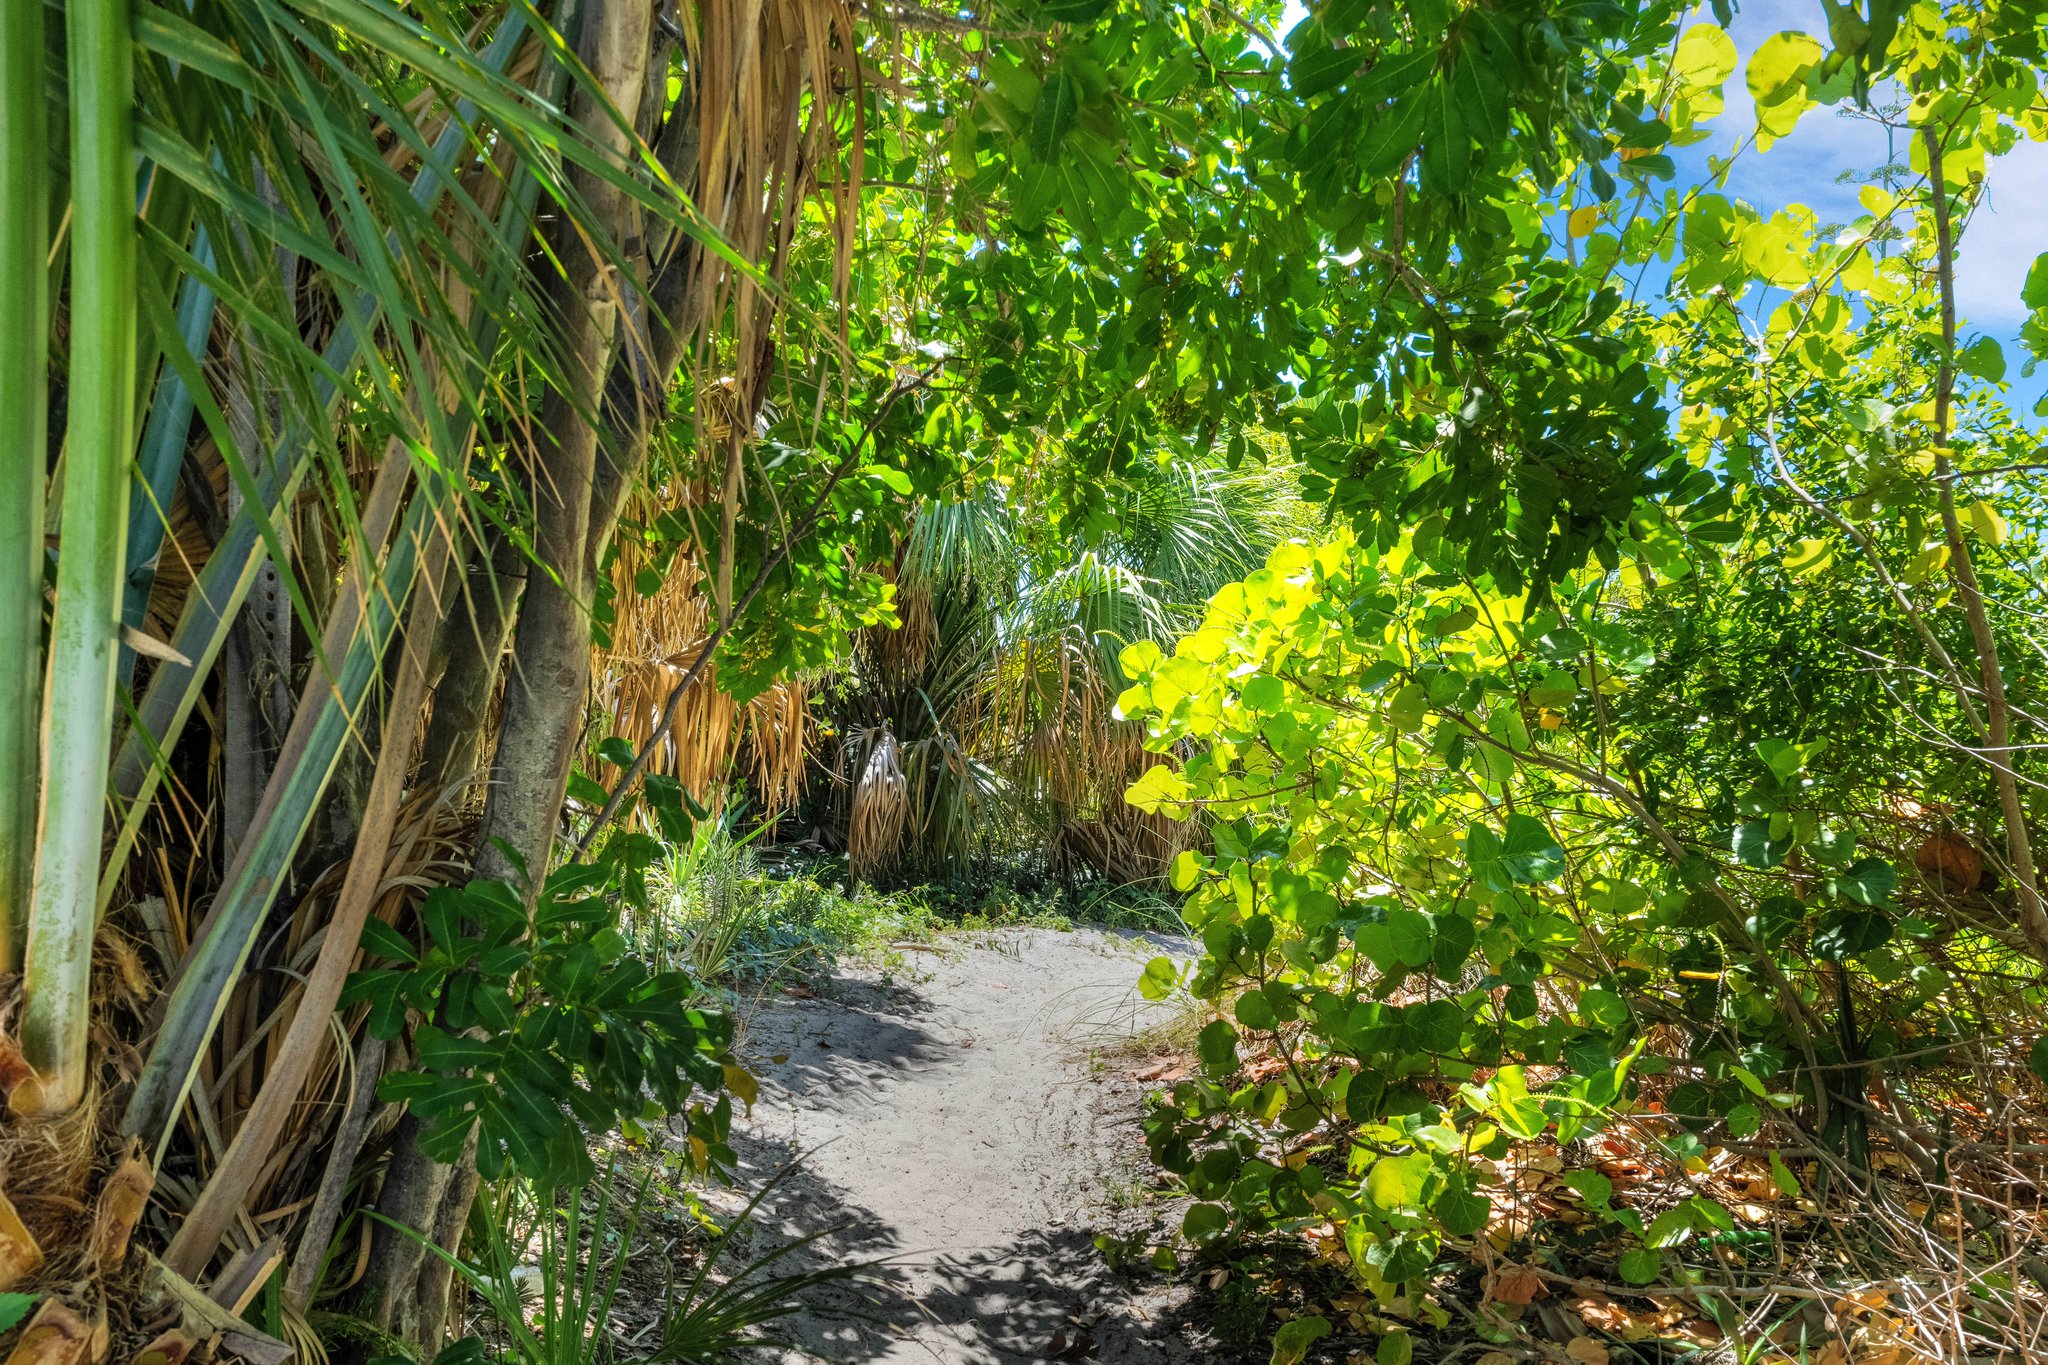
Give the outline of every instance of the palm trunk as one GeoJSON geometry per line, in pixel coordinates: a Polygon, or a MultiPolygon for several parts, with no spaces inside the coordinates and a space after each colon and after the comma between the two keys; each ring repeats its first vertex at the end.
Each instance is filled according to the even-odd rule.
{"type": "MultiPolygon", "coordinates": [[[[617,331],[616,300],[634,286],[614,279],[605,261],[579,239],[555,243],[564,271],[550,291],[551,311],[559,331],[563,387],[546,395],[538,428],[554,441],[534,463],[537,571],[530,575],[520,616],[476,864],[479,876],[508,880],[516,871],[499,844],[512,850],[536,879],[545,873],[587,698],[590,638],[588,614],[597,585],[591,567],[591,501],[598,470],[598,412],[617,331]]],[[[597,0],[582,10],[579,51],[601,96],[580,89],[571,110],[575,118],[622,165],[630,163],[629,131],[619,127],[613,110],[639,110],[653,42],[653,12],[650,0],[597,0]]],[[[582,173],[571,178],[598,224],[623,225],[624,196],[596,177],[582,173]]]]}
{"type": "Polygon", "coordinates": [[[433,695],[433,708],[422,750],[418,786],[425,791],[444,790],[475,775],[480,762],[486,716],[497,682],[505,646],[524,586],[527,568],[519,548],[504,537],[493,537],[494,543],[478,553],[483,572],[455,585],[459,597],[445,620],[436,651],[444,661],[433,695]]]}
{"type": "Polygon", "coordinates": [[[22,1045],[37,1076],[14,1093],[14,1106],[28,1112],[65,1112],[76,1105],[86,1085],[88,1000],[112,722],[135,382],[135,285],[137,246],[132,133],[132,44],[126,0],[73,0],[67,11],[73,170],[73,268],[71,284],[71,380],[56,611],[52,630],[41,839],[25,961],[22,1045]]]}
{"type": "Polygon", "coordinates": [[[47,274],[44,264],[48,238],[47,149],[44,140],[43,0],[3,0],[0,11],[0,205],[0,636],[0,973],[18,969],[32,895],[36,838],[45,486],[47,458],[47,274]]]}
{"type": "MultiPolygon", "coordinates": [[[[555,291],[567,392],[549,395],[540,429],[560,434],[536,475],[537,553],[520,613],[476,868],[481,876],[510,877],[515,860],[498,852],[502,842],[536,879],[545,873],[586,703],[589,635],[586,617],[607,543],[648,454],[650,437],[681,356],[719,304],[706,272],[716,268],[700,241],[678,234],[644,247],[651,282],[643,288],[585,273],[597,264],[581,240],[557,244],[569,275],[555,291]],[[613,300],[623,300],[626,318],[611,318],[613,300]],[[625,329],[627,339],[613,346],[612,329],[625,329]]],[[[799,157],[797,174],[777,155],[758,167],[734,149],[745,138],[730,102],[757,87],[793,124],[805,92],[820,98],[820,72],[791,66],[765,71],[756,66],[759,11],[746,11],[703,58],[713,75],[704,91],[686,86],[656,141],[650,133],[661,99],[632,102],[626,66],[649,66],[646,0],[601,0],[583,20],[559,25],[581,35],[580,55],[615,108],[637,110],[639,130],[676,184],[696,188],[693,197],[719,231],[760,212],[754,175],[784,210],[770,249],[777,278],[796,210],[816,169],[799,157]],[[705,172],[699,146],[706,141],[714,169],[705,172]],[[616,41],[629,28],[638,40],[616,41]]],[[[473,1162],[440,1172],[401,1130],[378,1212],[450,1247],[476,1189],[473,1162]]],[[[420,1239],[380,1234],[364,1297],[373,1304],[404,1294],[433,1314],[446,1303],[447,1266],[440,1258],[423,1267],[420,1239]]],[[[613,240],[628,248],[639,243],[608,189],[577,183],[597,222],[618,224],[613,240]]],[[[584,97],[574,112],[599,143],[623,150],[618,128],[584,97]]],[[[759,309],[740,308],[762,328],[774,304],[758,295],[759,309]]],[[[441,1324],[427,1320],[418,1330],[431,1338],[441,1324]]]]}
{"type": "MultiPolygon", "coordinates": [[[[596,585],[590,555],[592,494],[598,467],[597,413],[616,336],[615,301],[634,286],[612,279],[605,260],[579,238],[554,243],[563,271],[549,291],[549,312],[557,329],[563,388],[548,392],[537,428],[550,441],[534,458],[535,560],[520,609],[503,713],[474,865],[479,877],[510,881],[545,875],[587,700],[590,641],[588,613],[596,585]]],[[[458,1170],[435,1163],[418,1148],[417,1125],[407,1116],[378,1205],[379,1214],[417,1234],[379,1230],[363,1297],[374,1322],[414,1342],[437,1338],[443,1324],[417,1316],[423,1298],[444,1306],[448,1299],[438,1266],[426,1274],[427,1291],[421,1295],[425,1239],[435,1236],[452,1186],[473,1198],[472,1157],[458,1170]]],[[[578,14],[576,48],[594,81],[577,92],[570,111],[598,146],[629,165],[629,136],[612,111],[640,109],[654,39],[651,0],[592,0],[578,14]]],[[[570,178],[598,225],[622,223],[622,195],[598,178],[581,172],[570,178]]]]}

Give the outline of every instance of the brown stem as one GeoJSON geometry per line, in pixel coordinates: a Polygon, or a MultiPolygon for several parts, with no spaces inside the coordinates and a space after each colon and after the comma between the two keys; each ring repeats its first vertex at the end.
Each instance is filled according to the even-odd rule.
{"type": "Polygon", "coordinates": [[[286,1279],[284,1294],[287,1305],[302,1314],[310,1301],[331,1240],[340,1218],[344,1198],[375,1107],[375,1091],[382,1069],[386,1045],[382,1040],[366,1036],[355,1056],[354,1080],[342,1121],[330,1147],[325,1168],[286,1279]]]}
{"type": "Polygon", "coordinates": [[[505,645],[525,581],[526,564],[516,545],[508,537],[496,536],[478,554],[483,572],[470,574],[455,586],[456,599],[445,618],[435,650],[444,662],[433,690],[433,706],[422,748],[416,789],[439,792],[473,777],[479,765],[487,712],[498,678],[505,645]]]}
{"type": "MultiPolygon", "coordinates": [[[[534,560],[518,619],[514,655],[473,868],[479,878],[508,882],[524,870],[529,897],[546,871],[585,707],[590,663],[589,604],[594,594],[591,504],[598,475],[599,409],[619,329],[620,285],[604,252],[567,216],[558,219],[551,253],[561,272],[548,282],[546,309],[562,377],[543,399],[533,462],[534,560]]],[[[418,1115],[406,1114],[378,1206],[380,1213],[421,1234],[413,1237],[385,1227],[375,1235],[363,1306],[374,1322],[414,1343],[440,1325],[421,1321],[417,1291],[425,1237],[432,1237],[454,1172],[421,1151],[418,1115]]],[[[575,48],[591,78],[570,97],[570,117],[615,165],[632,165],[642,140],[615,113],[641,109],[654,35],[653,0],[595,0],[577,8],[575,48]]],[[[568,176],[594,230],[618,242],[627,219],[623,192],[594,172],[576,170],[568,176]]]]}
{"type": "MultiPolygon", "coordinates": [[[[456,1324],[449,1322],[451,1307],[460,1303],[454,1297],[454,1266],[447,1257],[431,1255],[422,1259],[415,1297],[418,1328],[416,1335],[429,1359],[437,1353],[456,1324]]],[[[433,1232],[434,1244],[450,1256],[458,1254],[481,1181],[477,1159],[478,1129],[472,1128],[460,1159],[448,1179],[433,1232]]]]}
{"type": "Polygon", "coordinates": [[[2048,909],[2044,906],[2011,747],[2011,715],[1998,652],[1970,551],[1961,529],[1954,498],[1954,474],[1947,445],[1955,380],[1956,311],[1954,293],[1954,241],[1943,164],[1943,137],[1933,125],[1923,127],[1936,236],[1942,342],[1935,394],[1935,475],[1945,535],[1950,554],[1949,568],[1969,626],[1979,668],[1986,719],[1984,754],[1991,763],[2006,831],[2008,860],[2017,885],[2020,923],[2035,957],[2048,962],[2048,909]]]}
{"type": "Polygon", "coordinates": [[[436,1161],[422,1150],[419,1140],[426,1124],[409,1110],[398,1123],[391,1160],[375,1208],[381,1220],[372,1231],[369,1262],[356,1312],[382,1331],[407,1336],[416,1332],[419,1325],[412,1300],[418,1273],[424,1254],[424,1240],[433,1235],[454,1168],[436,1161]]]}

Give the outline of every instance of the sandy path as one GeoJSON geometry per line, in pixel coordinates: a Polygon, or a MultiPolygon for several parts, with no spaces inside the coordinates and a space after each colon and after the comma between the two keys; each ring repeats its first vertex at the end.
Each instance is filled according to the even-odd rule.
{"type": "Polygon", "coordinates": [[[747,1024],[742,1053],[763,1082],[759,1105],[734,1133],[748,1182],[757,1185],[797,1157],[802,1164],[770,1194],[758,1216],[764,1239],[788,1238],[834,1228],[811,1262],[888,1259],[864,1292],[871,1321],[807,1314],[792,1332],[820,1357],[840,1361],[973,1363],[1091,1359],[1110,1363],[1196,1360],[1165,1320],[1176,1306],[1155,1278],[1136,1288],[1109,1274],[1092,1240],[1097,1231],[1136,1222],[1128,1194],[1145,1173],[1129,1039],[1165,1016],[1139,998],[1133,986],[1146,957],[1184,946],[1140,935],[1020,929],[953,943],[940,953],[915,952],[898,976],[848,971],[820,985],[817,998],[772,1000],[747,1024]]]}

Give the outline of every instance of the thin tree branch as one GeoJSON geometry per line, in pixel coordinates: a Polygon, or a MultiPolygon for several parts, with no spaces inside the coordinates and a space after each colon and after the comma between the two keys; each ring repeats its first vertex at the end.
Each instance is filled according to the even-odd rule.
{"type": "MultiPolygon", "coordinates": [[[[1562,756],[1533,746],[1523,749],[1497,739],[1462,712],[1448,709],[1444,713],[1465,729],[1470,738],[1504,752],[1519,761],[1566,775],[1622,804],[1664,850],[1675,866],[1683,863],[1689,854],[1685,846],[1626,783],[1562,756]]],[[[1769,952],[1746,931],[1743,914],[1732,895],[1716,878],[1709,885],[1728,913],[1732,927],[1747,939],[1754,961],[1779,995],[1786,1023],[1808,1066],[1817,1072],[1819,1064],[1803,998],[1769,952]]],[[[1818,1120],[1824,1129],[1827,1120],[1828,1100],[1824,1086],[1814,1086],[1818,1120]]]]}
{"type": "Polygon", "coordinates": [[[2036,957],[2048,962],[2048,907],[2044,907],[2024,807],[2011,765],[2010,741],[2011,715],[1995,638],[1992,633],[1969,547],[1964,539],[1955,506],[1953,470],[1947,445],[1955,379],[1956,313],[1954,291],[1954,243],[1943,163],[1943,135],[1931,124],[1922,129],[1935,225],[1942,334],[1942,360],[1937,373],[1934,413],[1936,477],[1943,525],[1950,552],[1950,571],[1969,626],[1977,658],[1985,701],[1987,752],[1994,756],[1994,777],[2006,829],[2009,864],[2018,888],[2018,918],[2036,957]]]}

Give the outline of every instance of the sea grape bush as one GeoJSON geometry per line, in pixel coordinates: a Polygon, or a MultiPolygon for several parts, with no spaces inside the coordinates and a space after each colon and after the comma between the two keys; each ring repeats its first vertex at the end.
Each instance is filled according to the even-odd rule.
{"type": "MultiPolygon", "coordinates": [[[[1207,814],[1212,851],[1183,853],[1172,871],[1204,950],[1181,984],[1222,1014],[1199,1035],[1200,1072],[1161,1097],[1147,1125],[1152,1154],[1196,1196],[1183,1229],[1198,1244],[1269,1227],[1335,1221],[1363,1275],[1389,1295],[1426,1274],[1446,1240],[1474,1236],[1489,1218],[1489,1160],[1538,1137],[1567,1144],[1641,1109],[1643,1078],[1655,1077],[1661,1140],[1676,1163],[1699,1160],[1709,1140],[1752,1137],[1773,1115],[1840,1130],[1828,1077],[1847,1070],[1829,982],[1846,969],[1894,979],[1919,967],[1914,946],[1933,926],[1898,911],[1893,863],[1860,848],[1852,825],[1806,801],[1805,764],[1822,746],[1764,739],[1746,757],[1752,784],[1725,800],[1650,786],[1612,714],[1658,658],[1639,626],[1650,579],[1632,567],[1569,584],[1543,608],[1475,586],[1429,527],[1384,549],[1341,535],[1320,545],[1283,545],[1261,571],[1223,590],[1171,655],[1142,643],[1125,651],[1122,710],[1145,721],[1154,747],[1194,746],[1184,768],[1153,767],[1129,798],[1147,809],[1207,814]]],[[[1729,1225],[1725,1208],[1694,1197],[1646,1221],[1590,1169],[1567,1177],[1589,1207],[1632,1234],[1619,1273],[1645,1283],[1662,1271],[1659,1249],[1729,1225]]],[[[1163,961],[1145,979],[1154,996],[1174,989],[1176,973],[1163,961]]]]}
{"type": "MultiPolygon", "coordinates": [[[[1200,1072],[1160,1096],[1147,1126],[1154,1157],[1195,1196],[1183,1230],[1199,1246],[1275,1228],[1336,1224],[1366,1284],[1391,1298],[1489,1221],[1500,1160],[1522,1143],[1570,1144],[1624,1123],[1681,1173],[1731,1141],[1819,1157],[1808,1173],[1771,1154],[1775,1186],[1867,1178],[1875,1126],[1930,1186],[1942,1186],[1946,1131],[1914,1133],[1914,1086],[2000,1049],[2025,1005],[1980,987],[2048,949],[2024,827],[2043,813],[2037,787],[1983,757],[1994,681],[2031,706],[2020,617],[1983,608],[2034,599],[2041,501],[2011,472],[2035,467],[2038,443],[2003,406],[2003,347],[1955,317],[1953,234],[1981,193],[1987,159],[2048,131],[2039,103],[2040,28],[2028,6],[1872,6],[1869,22],[1765,38],[1744,61],[1721,26],[1695,21],[1640,49],[1604,146],[1586,151],[1583,188],[1517,172],[1487,200],[1528,257],[1502,289],[1471,251],[1418,268],[1398,230],[1376,255],[1428,320],[1403,327],[1391,359],[1362,346],[1378,369],[1358,382],[1306,383],[1274,419],[1335,535],[1278,549],[1264,569],[1225,589],[1172,652],[1132,645],[1120,707],[1169,755],[1128,792],[1142,809],[1202,817],[1211,841],[1172,868],[1204,950],[1188,971],[1155,961],[1142,984],[1155,997],[1183,987],[1218,1013],[1199,1038],[1200,1072]],[[1770,215],[1712,185],[1657,192],[1674,167],[1660,150],[1700,140],[1740,66],[1764,149],[1816,108],[1869,97],[1878,74],[1897,81],[1900,164],[1874,171],[1850,222],[1828,226],[1798,204],[1770,215]],[[1561,413],[1595,406],[1626,452],[1579,466],[1588,441],[1561,413]],[[1603,183],[1612,150],[1637,192],[1603,183]],[[1670,276],[1661,304],[1645,296],[1645,272],[1670,276]]],[[[1565,1174],[1588,1213],[1621,1231],[1615,1275],[1636,1284],[1680,1274],[1673,1249],[1730,1231],[1730,1212],[1701,1195],[1643,1203],[1587,1168],[1565,1174]]],[[[2048,312],[2048,256],[2020,300],[2048,312]]],[[[1287,39],[1305,64],[1323,35],[1305,26],[1287,39]]]]}

